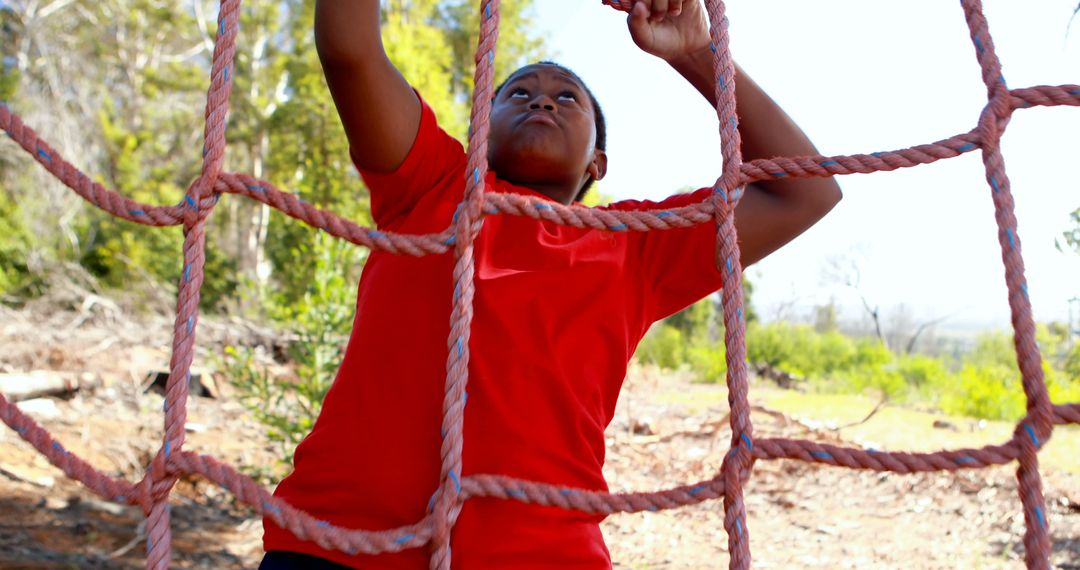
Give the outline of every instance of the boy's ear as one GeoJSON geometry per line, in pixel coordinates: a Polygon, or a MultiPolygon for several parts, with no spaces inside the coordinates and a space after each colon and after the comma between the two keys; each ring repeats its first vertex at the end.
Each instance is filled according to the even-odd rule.
{"type": "Polygon", "coordinates": [[[607,156],[605,151],[595,148],[593,158],[587,169],[588,173],[594,181],[599,181],[605,177],[607,168],[607,156]]]}

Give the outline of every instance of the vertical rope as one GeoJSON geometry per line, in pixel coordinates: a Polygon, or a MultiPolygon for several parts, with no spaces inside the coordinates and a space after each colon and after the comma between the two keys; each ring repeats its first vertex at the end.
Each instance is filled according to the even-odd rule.
{"type": "Polygon", "coordinates": [[[1047,514],[1038,466],[1038,450],[1051,434],[1053,413],[1043,376],[1041,355],[1035,339],[1035,326],[1029,297],[1010,181],[1006,173],[1000,147],[1002,131],[1012,111],[1009,92],[979,0],[963,0],[962,5],[988,93],[989,103],[981,116],[978,129],[981,139],[987,181],[991,188],[1008,293],[1014,332],[1014,344],[1027,402],[1027,417],[1017,428],[1016,436],[1021,446],[1017,475],[1026,524],[1024,541],[1026,563],[1029,568],[1048,569],[1051,547],[1047,514]]]}
{"type": "Polygon", "coordinates": [[[214,205],[202,208],[203,199],[210,196],[221,172],[225,148],[225,122],[231,90],[232,67],[239,10],[239,0],[222,0],[219,11],[218,25],[205,113],[203,164],[201,173],[188,189],[184,201],[183,219],[185,238],[183,249],[184,262],[177,301],[177,317],[174,323],[172,354],[164,404],[165,430],[163,445],[151,463],[147,476],[151,504],[147,525],[147,569],[166,569],[171,557],[171,534],[168,496],[179,476],[169,473],[168,465],[171,459],[182,450],[185,438],[186,411],[191,365],[193,360],[201,285],[204,280],[206,219],[214,205]]]}
{"type": "Polygon", "coordinates": [[[745,570],[750,567],[749,533],[741,485],[748,476],[752,464],[753,434],[748,397],[741,260],[734,220],[734,211],[744,191],[740,185],[742,160],[735,96],[735,70],[729,47],[728,21],[723,0],[707,0],[706,5],[710,24],[711,48],[714,70],[716,101],[720,128],[723,171],[715,185],[712,199],[717,230],[716,263],[723,276],[721,296],[725,332],[728,396],[731,411],[730,422],[732,428],[731,451],[723,462],[725,529],[728,535],[731,569],[745,570]]]}
{"type": "Polygon", "coordinates": [[[475,58],[474,90],[467,162],[465,195],[456,215],[454,240],[456,261],[453,272],[454,290],[451,330],[448,340],[447,374],[443,407],[440,486],[436,493],[434,508],[431,569],[450,569],[452,555],[450,547],[451,531],[461,509],[463,428],[470,353],[469,343],[473,309],[474,273],[473,243],[482,223],[482,209],[484,198],[484,183],[488,169],[487,148],[491,102],[494,86],[494,64],[499,22],[499,0],[485,0],[482,5],[480,33],[475,58]]]}

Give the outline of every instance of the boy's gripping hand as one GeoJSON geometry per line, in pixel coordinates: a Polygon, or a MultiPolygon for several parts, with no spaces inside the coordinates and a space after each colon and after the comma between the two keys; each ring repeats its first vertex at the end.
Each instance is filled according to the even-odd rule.
{"type": "Polygon", "coordinates": [[[643,51],[669,62],[690,56],[696,52],[707,49],[710,43],[708,20],[701,0],[639,0],[634,5],[628,17],[628,26],[632,39],[643,51]]]}

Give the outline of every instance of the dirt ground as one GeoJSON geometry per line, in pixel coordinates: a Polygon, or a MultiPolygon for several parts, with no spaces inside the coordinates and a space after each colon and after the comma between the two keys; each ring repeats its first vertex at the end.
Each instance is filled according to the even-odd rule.
{"type": "MultiPolygon", "coordinates": [[[[758,568],[1022,568],[1023,523],[1013,468],[908,476],[863,472],[784,461],[758,462],[745,491],[754,564],[758,568]]],[[[132,323],[104,304],[95,308],[48,313],[0,308],[0,374],[46,369],[92,374],[94,384],[67,398],[43,398],[28,406],[30,413],[72,451],[104,471],[135,481],[159,444],[162,431],[161,396],[142,391],[147,373],[167,368],[170,322],[167,318],[132,323]]],[[[145,541],[140,510],[102,501],[52,467],[10,429],[0,425],[0,568],[144,568],[145,541]]],[[[718,470],[730,433],[718,421],[727,413],[722,387],[692,384],[684,378],[634,368],[608,435],[607,477],[613,490],[652,490],[706,478],[718,470]],[[686,402],[721,402],[715,405],[671,404],[673,392],[686,402]]],[[[681,510],[610,517],[603,526],[617,569],[725,568],[728,562],[722,503],[715,501],[681,510]]],[[[261,522],[227,493],[201,479],[183,479],[173,493],[173,568],[256,568],[261,554],[261,522]]],[[[248,471],[274,466],[276,450],[221,381],[217,398],[193,397],[189,405],[187,449],[207,453],[248,471]]],[[[1043,470],[1053,536],[1054,568],[1080,570],[1080,476],[1043,470]]],[[[836,433],[810,428],[798,419],[761,409],[753,416],[757,435],[839,441],[836,433]]],[[[234,322],[202,322],[199,344],[205,350],[259,334],[234,322]]]]}

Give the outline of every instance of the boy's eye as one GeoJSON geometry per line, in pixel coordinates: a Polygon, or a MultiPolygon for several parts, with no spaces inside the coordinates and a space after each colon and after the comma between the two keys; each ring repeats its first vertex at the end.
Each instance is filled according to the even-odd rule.
{"type": "Polygon", "coordinates": [[[561,100],[566,99],[574,101],[577,101],[577,95],[570,91],[566,91],[559,94],[558,98],[561,100]]]}
{"type": "Polygon", "coordinates": [[[510,93],[510,98],[528,98],[528,93],[525,89],[521,88],[514,88],[510,93]]]}

